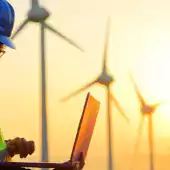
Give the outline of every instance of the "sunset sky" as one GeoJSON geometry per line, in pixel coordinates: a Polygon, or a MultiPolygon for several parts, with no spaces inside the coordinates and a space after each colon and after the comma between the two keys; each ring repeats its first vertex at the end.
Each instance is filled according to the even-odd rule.
{"type": "MultiPolygon", "coordinates": [[[[108,54],[108,68],[110,72],[115,78],[115,82],[112,86],[112,92],[121,104],[131,121],[129,124],[125,121],[113,106],[114,154],[114,159],[116,170],[122,170],[129,169],[140,118],[139,105],[132,83],[130,81],[128,73],[131,70],[138,85],[143,95],[148,103],[153,103],[159,101],[170,101],[170,69],[169,65],[170,49],[170,13],[169,9],[170,3],[168,0],[131,0],[127,1],[123,0],[116,1],[102,0],[97,1],[93,0],[42,0],[39,2],[50,11],[51,15],[47,22],[65,35],[72,39],[84,49],[84,53],[80,51],[49,31],[46,32],[47,87],[48,115],[49,149],[50,161],[62,162],[69,159],[85,99],[88,90],[101,102],[101,106],[90,147],[88,152],[87,163],[85,170],[90,170],[94,169],[103,170],[107,169],[106,116],[106,95],[105,90],[102,86],[96,85],[65,103],[61,103],[59,100],[92,80],[100,74],[102,64],[106,25],[109,13],[111,13],[111,27],[108,54]]],[[[28,161],[40,161],[40,155],[40,104],[40,28],[38,24],[30,23],[15,39],[17,51],[8,49],[8,53],[0,60],[0,77],[1,83],[0,88],[1,126],[6,138],[13,138],[17,136],[35,140],[37,148],[35,154],[27,158],[28,161]]],[[[155,151],[159,163],[161,154],[170,160],[170,104],[168,103],[159,107],[154,116],[155,151]]],[[[145,170],[148,166],[148,152],[147,127],[146,125],[142,137],[139,158],[135,168],[139,170],[145,170]]],[[[30,0],[9,0],[15,8],[16,14],[16,20],[14,29],[16,29],[25,18],[30,6],[30,0]]],[[[165,162],[163,170],[168,170],[170,166],[169,160],[165,162]]],[[[19,160],[17,156],[15,160],[19,160]]]]}

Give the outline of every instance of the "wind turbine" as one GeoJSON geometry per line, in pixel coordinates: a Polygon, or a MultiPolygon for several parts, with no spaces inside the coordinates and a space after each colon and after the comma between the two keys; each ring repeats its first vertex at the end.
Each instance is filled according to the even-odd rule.
{"type": "Polygon", "coordinates": [[[125,119],[128,120],[129,120],[124,113],[118,102],[115,97],[111,94],[110,86],[111,84],[114,80],[110,74],[109,73],[107,69],[106,62],[107,64],[107,55],[109,36],[110,18],[109,16],[108,20],[106,33],[106,37],[104,50],[103,59],[103,66],[101,74],[92,81],[91,82],[86,84],[85,86],[73,93],[67,97],[62,99],[62,101],[65,101],[74,96],[85,90],[90,87],[97,83],[106,87],[107,93],[107,113],[108,137],[108,158],[109,158],[108,162],[109,166],[108,168],[109,170],[113,170],[113,165],[112,160],[113,162],[112,153],[112,129],[111,124],[112,126],[111,109],[111,100],[113,101],[117,108],[125,119]]]}
{"type": "Polygon", "coordinates": [[[147,118],[148,122],[148,132],[149,148],[150,164],[150,170],[154,170],[154,156],[153,138],[153,125],[152,118],[153,114],[160,105],[163,102],[156,103],[151,105],[147,104],[143,97],[142,96],[133,78],[132,74],[130,74],[130,77],[135,89],[135,91],[137,95],[138,99],[140,103],[140,105],[141,111],[140,109],[141,114],[141,118],[140,123],[138,129],[137,144],[136,142],[135,149],[135,153],[134,155],[135,157],[138,151],[140,139],[143,129],[145,117],[147,118]]]}
{"type": "Polygon", "coordinates": [[[38,0],[32,0],[31,3],[31,8],[28,13],[27,16],[27,17],[23,22],[18,28],[14,34],[13,33],[12,39],[14,39],[23,28],[30,22],[32,22],[39,23],[41,28],[41,70],[42,76],[41,74],[42,84],[41,94],[42,96],[42,119],[42,158],[42,162],[48,162],[48,152],[47,133],[47,124],[46,105],[46,84],[45,65],[45,29],[47,29],[50,31],[51,31],[68,42],[69,43],[73,45],[82,51],[82,49],[77,46],[73,41],[69,39],[65,36],[59,32],[51,26],[50,25],[46,23],[46,21],[50,15],[50,13],[44,8],[40,6],[38,0]]]}

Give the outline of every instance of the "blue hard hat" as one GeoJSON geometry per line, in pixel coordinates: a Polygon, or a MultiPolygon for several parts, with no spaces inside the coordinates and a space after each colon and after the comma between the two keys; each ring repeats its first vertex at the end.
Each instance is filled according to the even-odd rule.
{"type": "Polygon", "coordinates": [[[11,37],[11,34],[13,29],[15,17],[15,13],[13,8],[11,4],[5,0],[0,0],[0,42],[9,47],[13,49],[15,49],[15,46],[12,41],[10,37],[11,37]]]}

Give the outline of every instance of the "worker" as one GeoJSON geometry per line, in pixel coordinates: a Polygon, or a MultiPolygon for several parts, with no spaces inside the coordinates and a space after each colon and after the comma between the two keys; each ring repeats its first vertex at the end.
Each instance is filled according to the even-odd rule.
{"type": "MultiPolygon", "coordinates": [[[[14,26],[15,18],[15,13],[14,9],[10,3],[5,0],[0,0],[0,57],[2,57],[5,53],[5,48],[8,47],[15,49],[15,46],[12,41],[10,37],[11,37],[12,31],[14,26]]],[[[35,146],[34,141],[28,141],[24,138],[21,138],[17,137],[13,139],[8,140],[4,140],[4,138],[2,133],[0,130],[0,161],[9,161],[13,156],[18,155],[21,157],[19,158],[24,158],[28,156],[26,155],[30,155],[33,154],[35,150],[35,146]]],[[[11,124],[10,123],[9,128],[13,128],[11,124]]]]}

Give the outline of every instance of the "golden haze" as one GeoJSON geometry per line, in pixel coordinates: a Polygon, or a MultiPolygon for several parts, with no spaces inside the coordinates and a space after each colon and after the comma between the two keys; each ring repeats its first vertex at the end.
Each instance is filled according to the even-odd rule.
{"type": "MultiPolygon", "coordinates": [[[[109,70],[115,77],[116,81],[112,88],[113,92],[122,105],[131,120],[131,124],[129,126],[118,113],[116,109],[113,109],[115,167],[122,169],[129,167],[133,149],[137,127],[139,123],[139,105],[132,85],[128,76],[128,69],[132,70],[139,87],[146,100],[150,103],[161,100],[170,100],[170,77],[166,75],[170,72],[169,64],[170,26],[169,22],[170,18],[169,6],[170,2],[164,0],[136,1],[132,0],[128,1],[112,1],[112,20],[109,51],[109,70]]],[[[85,98],[88,90],[70,100],[66,103],[59,103],[60,99],[92,79],[100,73],[101,67],[105,30],[109,6],[106,1],[102,0],[98,1],[88,0],[84,1],[73,0],[69,1],[63,0],[50,0],[47,4],[47,0],[41,0],[41,3],[49,9],[52,14],[49,19],[49,23],[69,37],[73,39],[84,48],[85,53],[82,53],[56,36],[49,32],[46,33],[47,62],[48,86],[48,124],[50,161],[63,161],[69,158],[73,144],[76,131],[83,107],[85,98]]],[[[40,114],[39,108],[40,104],[40,46],[39,42],[40,34],[38,25],[30,23],[15,40],[17,48],[16,52],[9,50],[8,54],[0,60],[0,74],[1,84],[0,88],[1,124],[3,130],[6,138],[11,138],[18,136],[36,140],[37,145],[37,150],[34,156],[27,158],[29,160],[39,160],[40,156],[39,120],[40,114]]],[[[107,164],[106,141],[106,126],[105,89],[96,85],[89,89],[95,97],[99,99],[102,103],[94,133],[88,154],[87,163],[85,170],[93,169],[97,166],[98,170],[106,169],[107,164]]],[[[168,104],[160,107],[157,111],[154,116],[156,156],[158,167],[162,166],[161,161],[164,160],[164,170],[170,166],[168,161],[170,150],[169,139],[170,141],[170,115],[170,108],[168,104]]],[[[16,20],[15,29],[23,21],[29,8],[29,0],[25,1],[9,0],[14,6],[16,10],[16,20]]],[[[135,167],[142,170],[148,166],[147,138],[147,132],[145,128],[141,142],[141,154],[138,158],[138,163],[135,167]]]]}

